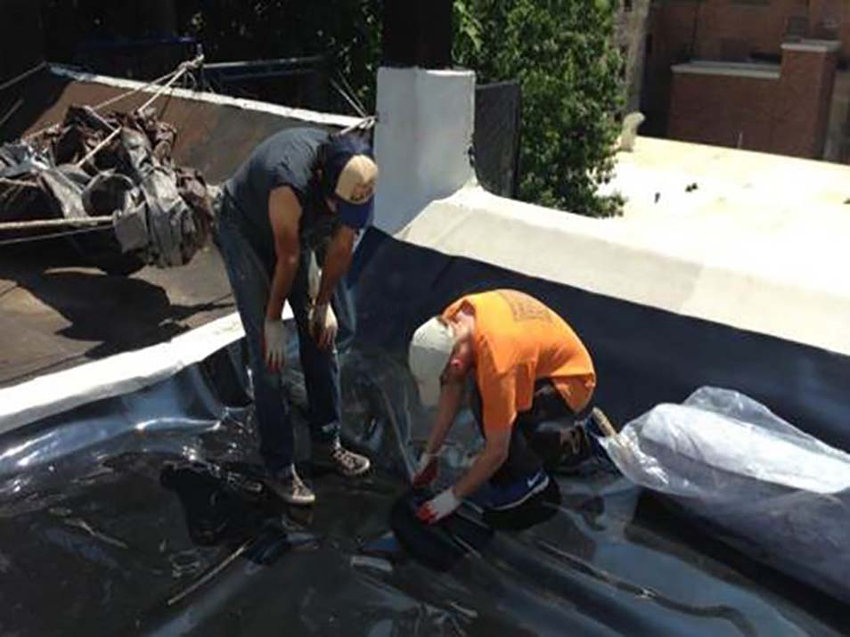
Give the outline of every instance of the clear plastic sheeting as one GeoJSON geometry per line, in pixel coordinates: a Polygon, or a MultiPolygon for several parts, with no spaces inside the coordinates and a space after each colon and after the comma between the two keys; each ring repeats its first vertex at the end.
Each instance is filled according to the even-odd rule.
{"type": "Polygon", "coordinates": [[[618,436],[602,443],[622,473],[634,482],[671,497],[682,508],[719,530],[723,538],[757,559],[845,601],[850,601],[850,554],[847,550],[847,529],[850,524],[850,456],[795,428],[759,403],[735,391],[705,387],[698,390],[681,405],[663,404],[628,424],[618,436]]]}

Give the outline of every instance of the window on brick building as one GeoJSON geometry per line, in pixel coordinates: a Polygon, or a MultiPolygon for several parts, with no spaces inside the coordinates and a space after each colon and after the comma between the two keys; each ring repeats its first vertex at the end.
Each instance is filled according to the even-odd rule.
{"type": "Polygon", "coordinates": [[[786,23],[785,35],[789,38],[804,38],[809,36],[809,20],[807,16],[791,16],[787,18],[786,23]]]}

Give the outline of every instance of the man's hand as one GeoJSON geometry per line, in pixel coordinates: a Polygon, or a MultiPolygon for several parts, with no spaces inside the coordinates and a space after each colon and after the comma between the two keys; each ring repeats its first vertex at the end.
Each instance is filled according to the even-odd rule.
{"type": "Polygon", "coordinates": [[[320,349],[327,349],[333,346],[335,342],[338,330],[338,322],[332,307],[327,303],[323,304],[315,305],[311,311],[311,315],[309,318],[310,330],[320,349]]]}
{"type": "Polygon", "coordinates": [[[416,472],[412,480],[412,486],[416,489],[423,489],[435,481],[438,475],[438,455],[424,452],[420,457],[416,472]]]}
{"type": "Polygon", "coordinates": [[[283,367],[285,360],[285,351],[287,340],[286,330],[283,321],[279,319],[266,319],[264,323],[264,349],[265,361],[270,372],[278,372],[283,367]]]}
{"type": "Polygon", "coordinates": [[[460,506],[461,501],[457,499],[451,487],[434,498],[426,502],[417,510],[416,515],[419,520],[430,525],[438,522],[453,513],[460,506]]]}

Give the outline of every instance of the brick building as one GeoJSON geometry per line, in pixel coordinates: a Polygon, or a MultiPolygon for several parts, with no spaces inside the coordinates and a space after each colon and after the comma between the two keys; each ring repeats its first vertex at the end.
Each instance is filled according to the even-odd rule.
{"type": "Polygon", "coordinates": [[[850,0],[654,0],[650,11],[641,107],[647,116],[646,133],[697,142],[812,158],[850,162],[848,107],[850,100],[850,75],[845,72],[850,55],[850,0]]]}
{"type": "Polygon", "coordinates": [[[625,95],[625,113],[639,110],[640,106],[645,55],[645,41],[651,0],[621,0],[617,17],[616,32],[616,41],[624,61],[623,76],[625,95]]]}

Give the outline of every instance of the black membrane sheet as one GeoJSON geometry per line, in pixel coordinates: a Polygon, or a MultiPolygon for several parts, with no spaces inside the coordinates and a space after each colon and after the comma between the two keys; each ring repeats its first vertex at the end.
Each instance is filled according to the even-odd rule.
{"type": "MultiPolygon", "coordinates": [[[[302,463],[319,496],[314,510],[288,509],[256,488],[256,437],[237,364],[242,349],[236,345],[147,390],[86,406],[7,435],[0,441],[0,635],[417,635],[508,634],[645,635],[839,635],[845,627],[846,608],[724,547],[620,478],[592,467],[583,474],[558,478],[560,496],[536,526],[523,530],[493,530],[468,508],[444,529],[424,530],[405,515],[405,457],[426,427],[409,396],[409,384],[400,368],[356,351],[346,357],[346,436],[372,453],[377,469],[368,477],[351,483],[302,463]],[[400,545],[388,534],[393,527],[403,536],[400,545]]],[[[462,449],[475,446],[468,417],[460,421],[446,457],[445,481],[462,449]]],[[[304,402],[298,375],[291,372],[288,383],[295,402],[304,402]]],[[[305,458],[308,443],[299,435],[299,455],[305,458]]]]}
{"type": "MultiPolygon", "coordinates": [[[[418,262],[408,259],[395,271],[378,257],[360,271],[359,330],[354,349],[343,358],[345,439],[370,454],[376,467],[369,477],[350,482],[311,466],[303,416],[304,390],[297,370],[287,371],[287,389],[300,409],[296,436],[301,470],[317,491],[318,506],[305,510],[287,508],[266,493],[258,481],[257,442],[239,342],[168,380],[138,392],[88,405],[0,436],[0,635],[220,635],[573,635],[729,636],[847,635],[848,607],[734,550],[656,498],[599,467],[589,466],[578,474],[558,476],[557,485],[518,519],[486,519],[469,507],[440,528],[426,529],[414,522],[406,476],[431,422],[418,406],[401,357],[406,334],[441,301],[391,294],[398,274],[418,262]],[[390,293],[364,284],[370,267],[382,267],[390,293]]],[[[448,483],[480,442],[466,412],[455,426],[442,459],[441,486],[448,483]]],[[[623,373],[602,343],[602,368],[623,373]]],[[[450,282],[457,289],[482,285],[482,278],[450,282]]],[[[631,393],[614,411],[648,399],[631,393]]],[[[658,393],[661,384],[655,376],[646,386],[658,393]]],[[[453,268],[444,263],[437,280],[453,268]]],[[[609,383],[602,396],[617,395],[609,383]]],[[[490,273],[486,281],[504,281],[490,273]]]]}

